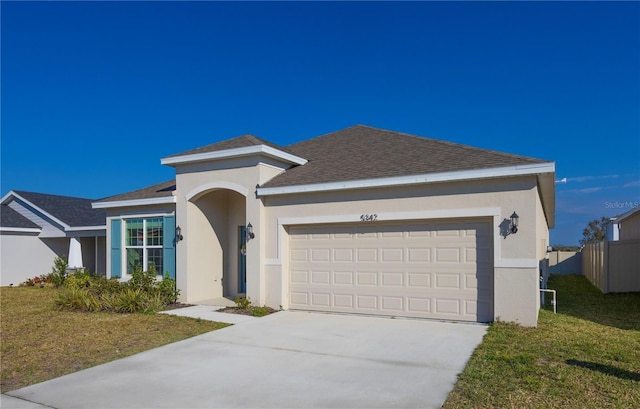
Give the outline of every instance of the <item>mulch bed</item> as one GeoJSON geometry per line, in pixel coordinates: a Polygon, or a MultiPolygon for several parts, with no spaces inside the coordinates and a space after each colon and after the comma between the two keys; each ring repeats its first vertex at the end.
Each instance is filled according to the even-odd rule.
{"type": "MultiPolygon", "coordinates": [[[[236,314],[253,316],[252,310],[250,309],[246,309],[235,307],[226,307],[226,308],[218,310],[217,312],[222,312],[236,314]]],[[[274,313],[279,311],[269,307],[265,307],[267,314],[264,315],[268,315],[274,313]]]]}

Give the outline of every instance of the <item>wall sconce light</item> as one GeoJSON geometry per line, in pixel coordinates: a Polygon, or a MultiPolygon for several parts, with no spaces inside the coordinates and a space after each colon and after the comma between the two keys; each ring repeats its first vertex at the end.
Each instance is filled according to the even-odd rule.
{"type": "Polygon", "coordinates": [[[514,211],[510,218],[510,222],[509,229],[512,234],[513,234],[517,233],[518,229],[519,221],[519,217],[515,211],[514,211]]]}
{"type": "Polygon", "coordinates": [[[177,226],[175,230],[175,236],[176,242],[179,241],[183,240],[183,237],[181,233],[181,229],[180,226],[177,226]]]}
{"type": "Polygon", "coordinates": [[[246,225],[246,240],[247,242],[250,240],[255,238],[255,235],[253,231],[253,227],[251,223],[248,223],[247,227],[246,225]]]}

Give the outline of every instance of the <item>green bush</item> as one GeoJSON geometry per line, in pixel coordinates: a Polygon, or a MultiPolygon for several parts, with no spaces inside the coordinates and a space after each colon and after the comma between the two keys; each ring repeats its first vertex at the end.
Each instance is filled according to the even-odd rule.
{"type": "Polygon", "coordinates": [[[100,311],[102,308],[99,299],[91,292],[86,288],[66,288],[59,293],[56,302],[59,309],[64,309],[84,311],[100,311]]]}
{"type": "Polygon", "coordinates": [[[84,270],[76,270],[68,275],[64,281],[64,285],[66,288],[73,289],[86,288],[90,286],[92,281],[92,276],[88,271],[84,270]]]}
{"type": "Polygon", "coordinates": [[[143,312],[148,313],[159,311],[177,300],[180,291],[176,289],[176,282],[167,275],[161,280],[157,279],[156,271],[152,268],[146,272],[136,267],[129,282],[120,282],[117,278],[113,279],[92,276],[87,272],[81,270],[68,275],[64,283],[64,290],[60,293],[56,302],[57,308],[85,311],[105,311],[125,313],[143,312]]]}
{"type": "Polygon", "coordinates": [[[64,283],[66,276],[68,264],[68,261],[65,255],[59,255],[54,260],[54,266],[52,267],[52,271],[50,275],[52,282],[55,287],[61,287],[64,283]]]}
{"type": "Polygon", "coordinates": [[[265,306],[261,307],[252,307],[251,310],[251,315],[257,317],[262,317],[267,315],[271,313],[271,311],[268,307],[265,306]]]}
{"type": "Polygon", "coordinates": [[[243,309],[247,309],[251,308],[251,302],[249,298],[243,297],[238,297],[240,296],[236,297],[235,298],[234,302],[235,301],[237,308],[243,309]]]}

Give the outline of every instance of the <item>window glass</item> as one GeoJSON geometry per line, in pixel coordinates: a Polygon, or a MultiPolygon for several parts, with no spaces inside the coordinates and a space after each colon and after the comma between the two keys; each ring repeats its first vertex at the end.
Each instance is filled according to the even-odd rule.
{"type": "Polygon", "coordinates": [[[163,222],[162,218],[156,218],[152,219],[146,219],[146,230],[147,234],[146,239],[146,244],[150,246],[162,246],[163,240],[163,222]]]}
{"type": "Polygon", "coordinates": [[[127,274],[131,274],[137,266],[144,269],[143,262],[143,249],[139,248],[126,248],[127,266],[127,274]]]}
{"type": "Polygon", "coordinates": [[[163,275],[163,250],[160,248],[152,248],[148,249],[148,253],[147,259],[148,269],[154,267],[158,275],[163,275]]]}
{"type": "Polygon", "coordinates": [[[126,220],[126,238],[125,240],[126,246],[140,246],[144,244],[143,237],[143,232],[144,234],[143,225],[144,220],[140,219],[134,219],[132,220],[126,220]]]}

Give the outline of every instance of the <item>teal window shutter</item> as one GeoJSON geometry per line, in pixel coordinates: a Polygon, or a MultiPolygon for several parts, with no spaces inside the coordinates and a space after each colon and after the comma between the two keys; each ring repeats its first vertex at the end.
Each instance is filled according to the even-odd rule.
{"type": "Polygon", "coordinates": [[[164,272],[162,272],[163,277],[167,272],[174,281],[176,278],[176,251],[175,228],[176,230],[175,216],[165,216],[163,226],[163,252],[164,272]]]}
{"type": "Polygon", "coordinates": [[[112,219],[111,224],[111,277],[121,277],[122,261],[122,219],[112,219]]]}

